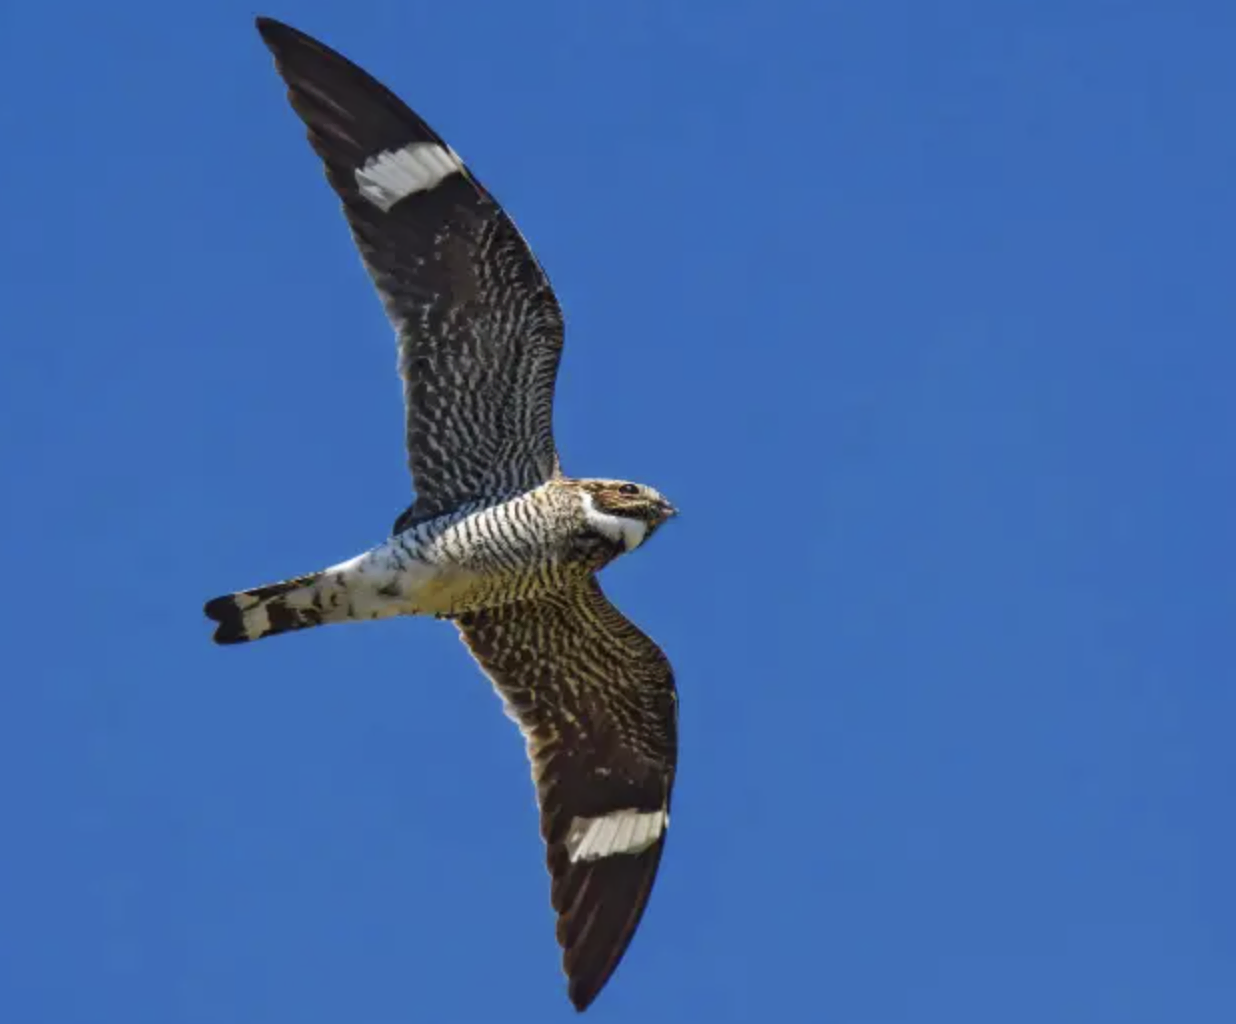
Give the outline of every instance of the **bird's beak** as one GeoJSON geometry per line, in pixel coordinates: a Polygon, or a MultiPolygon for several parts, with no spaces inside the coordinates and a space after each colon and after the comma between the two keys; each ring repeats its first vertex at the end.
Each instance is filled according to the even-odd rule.
{"type": "Polygon", "coordinates": [[[662,523],[678,515],[678,510],[673,506],[667,502],[661,504],[659,522],[662,523]]]}

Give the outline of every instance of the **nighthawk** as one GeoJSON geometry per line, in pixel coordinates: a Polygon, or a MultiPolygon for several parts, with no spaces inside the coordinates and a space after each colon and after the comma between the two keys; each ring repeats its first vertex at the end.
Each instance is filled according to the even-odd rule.
{"type": "Polygon", "coordinates": [[[675,772],[677,700],[672,671],[660,648],[606,600],[595,574],[620,555],[640,547],[676,512],[654,488],[627,481],[567,477],[559,465],[551,425],[554,386],[563,340],[563,318],[548,279],[513,222],[446,143],[389,90],[338,53],[287,25],[261,17],[256,24],[339,199],[359,251],[396,332],[406,411],[406,444],[416,495],[387,540],[361,555],[315,573],[210,600],[205,607],[219,644],[234,644],[319,625],[404,615],[430,615],[452,621],[525,735],[536,790],[569,997],[580,1011],[594,999],[620,961],[643,913],[662,854],[675,772]]]}

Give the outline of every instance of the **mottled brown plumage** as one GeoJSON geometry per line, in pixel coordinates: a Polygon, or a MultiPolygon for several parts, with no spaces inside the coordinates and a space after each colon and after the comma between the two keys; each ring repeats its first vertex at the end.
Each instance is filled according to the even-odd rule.
{"type": "Polygon", "coordinates": [[[468,614],[457,620],[463,639],[493,681],[526,738],[541,811],[541,829],[552,879],[552,904],[559,915],[557,936],[563,947],[571,1000],[581,1009],[590,1003],[617,965],[639,921],[652,886],[664,844],[663,834],[641,852],[572,863],[565,841],[573,819],[598,817],[621,807],[668,814],[676,761],[677,701],[671,668],[661,649],[608,602],[594,576],[573,588],[531,600],[468,614]]]}

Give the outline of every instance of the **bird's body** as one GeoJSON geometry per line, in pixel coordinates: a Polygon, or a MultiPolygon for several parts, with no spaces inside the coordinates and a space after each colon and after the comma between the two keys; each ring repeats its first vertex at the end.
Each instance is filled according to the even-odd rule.
{"type": "Polygon", "coordinates": [[[492,504],[474,503],[411,525],[379,545],[347,561],[312,574],[216,599],[208,605],[206,613],[220,622],[215,639],[222,643],[242,642],[297,629],[333,623],[421,615],[452,619],[463,613],[530,599],[576,586],[643,539],[640,524],[603,511],[610,492],[627,485],[617,481],[577,481],[557,477],[535,489],[492,504]]]}
{"type": "Polygon", "coordinates": [[[644,910],[664,847],[677,757],[677,698],[672,671],[659,647],[606,600],[594,575],[615,558],[638,548],[675,512],[651,487],[626,481],[567,477],[561,469],[552,431],[553,392],[563,339],[563,319],[548,279],[511,220],[444,141],[384,86],[328,47],[286,25],[260,17],[257,24],[348,221],[354,239],[396,332],[406,411],[406,443],[417,499],[396,522],[392,537],[356,557],[316,573],[215,598],[205,605],[219,643],[236,644],[309,627],[398,616],[433,616],[451,620],[523,731],[531,762],[570,999],[581,1010],[593,1000],[621,960],[644,910]]]}

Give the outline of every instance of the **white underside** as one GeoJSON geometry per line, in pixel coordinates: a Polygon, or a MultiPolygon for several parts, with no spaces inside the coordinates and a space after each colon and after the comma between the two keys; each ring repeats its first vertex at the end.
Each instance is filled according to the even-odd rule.
{"type": "Polygon", "coordinates": [[[476,579],[471,573],[455,565],[433,564],[396,553],[396,540],[392,540],[328,571],[343,573],[348,591],[359,618],[369,618],[403,614],[452,614],[464,602],[476,579]]]}
{"type": "Polygon", "coordinates": [[[355,178],[361,195],[384,212],[388,212],[396,203],[414,193],[431,190],[447,177],[462,170],[464,165],[451,148],[428,142],[415,142],[396,150],[383,152],[365,162],[361,168],[355,171],[355,178]]]}
{"type": "Polygon", "coordinates": [[[647,849],[657,841],[668,826],[668,815],[667,811],[644,812],[633,809],[623,809],[601,817],[591,818],[573,818],[566,839],[567,853],[572,862],[593,860],[616,854],[635,854],[647,849]]]}
{"type": "Polygon", "coordinates": [[[361,620],[403,615],[451,613],[463,587],[465,574],[456,568],[433,565],[396,554],[393,540],[358,556],[324,570],[315,584],[285,595],[280,599],[291,608],[313,606],[315,591],[323,593],[329,606],[337,605],[351,607],[349,618],[361,620]]]}

